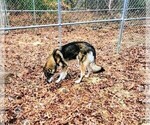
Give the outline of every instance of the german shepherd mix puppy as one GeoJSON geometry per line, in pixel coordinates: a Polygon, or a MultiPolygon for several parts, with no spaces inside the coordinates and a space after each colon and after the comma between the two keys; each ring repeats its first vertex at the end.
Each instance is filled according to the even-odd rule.
{"type": "Polygon", "coordinates": [[[60,48],[62,49],[57,49],[53,50],[52,54],[50,54],[46,63],[43,69],[45,75],[47,79],[47,82],[50,83],[53,79],[53,75],[54,75],[56,71],[58,66],[61,66],[62,68],[62,70],[58,79],[57,81],[56,79],[56,83],[58,83],[62,80],[67,76],[67,66],[68,68],[67,62],[70,60],[77,59],[80,66],[81,74],[79,79],[74,82],[76,83],[80,83],[85,75],[85,77],[88,77],[90,75],[91,71],[94,72],[100,72],[105,70],[101,67],[96,65],[95,62],[96,56],[96,52],[93,46],[90,44],[86,42],[80,41],[76,41],[78,42],[72,42],[65,45],[60,48]],[[87,75],[86,73],[87,70],[87,75]]]}

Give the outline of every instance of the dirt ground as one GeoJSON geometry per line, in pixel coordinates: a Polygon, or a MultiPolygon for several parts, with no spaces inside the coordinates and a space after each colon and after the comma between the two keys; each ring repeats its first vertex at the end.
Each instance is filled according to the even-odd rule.
{"type": "Polygon", "coordinates": [[[5,105],[4,109],[3,123],[8,124],[18,125],[22,124],[27,125],[138,125],[143,123],[143,118],[145,114],[145,106],[143,102],[145,95],[139,88],[145,84],[145,67],[146,63],[145,56],[145,27],[134,26],[125,28],[123,40],[120,53],[116,54],[116,47],[118,39],[118,34],[119,32],[118,27],[112,24],[112,25],[102,27],[98,27],[93,25],[87,26],[69,26],[63,27],[62,45],[71,41],[82,40],[87,41],[95,47],[97,54],[96,63],[105,68],[105,72],[93,74],[88,78],[84,78],[80,84],[75,84],[74,82],[79,76],[79,69],[76,60],[69,63],[69,70],[67,79],[66,79],[61,82],[61,86],[56,86],[55,82],[48,84],[45,82],[45,78],[42,71],[46,60],[51,51],[59,46],[58,41],[58,29],[54,28],[40,29],[24,31],[12,31],[6,34],[4,43],[5,53],[5,69],[9,75],[5,82],[5,105]]]}

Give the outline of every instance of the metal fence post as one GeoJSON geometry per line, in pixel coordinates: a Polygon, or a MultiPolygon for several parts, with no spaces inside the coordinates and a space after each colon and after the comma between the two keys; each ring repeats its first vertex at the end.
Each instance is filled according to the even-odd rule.
{"type": "MultiPolygon", "coordinates": [[[[3,94],[5,95],[5,83],[4,85],[5,81],[4,76],[5,72],[4,63],[4,42],[5,38],[4,34],[4,30],[2,31],[0,31],[0,83],[1,93],[3,96],[3,94]]],[[[5,17],[6,15],[5,10],[4,12],[5,6],[5,2],[4,0],[0,0],[0,28],[3,27],[5,27],[5,21],[6,17],[5,17]]],[[[0,100],[1,108],[5,108],[4,97],[5,96],[0,97],[2,98],[0,100]]],[[[1,109],[0,114],[4,115],[5,111],[2,111],[1,109]]],[[[4,121],[2,119],[0,120],[4,121]]],[[[2,118],[4,117],[0,117],[2,118]]],[[[3,125],[3,123],[1,124],[3,125]]]]}
{"type": "Polygon", "coordinates": [[[61,49],[62,43],[62,25],[61,22],[62,24],[62,19],[61,6],[61,0],[58,0],[58,38],[59,46],[61,49]]]}
{"type": "MultiPolygon", "coordinates": [[[[150,123],[150,104],[149,102],[150,98],[149,94],[150,92],[150,87],[149,89],[150,85],[150,72],[149,67],[150,69],[150,62],[149,64],[150,60],[150,21],[148,18],[146,21],[146,43],[145,41],[146,49],[145,53],[146,61],[146,72],[145,77],[146,75],[145,83],[146,87],[144,87],[144,91],[145,89],[144,93],[146,97],[143,102],[147,102],[145,104],[146,109],[145,112],[145,117],[142,119],[146,122],[144,123],[150,123]]],[[[150,5],[150,1],[148,0],[146,2],[146,17],[150,17],[150,7],[149,9],[150,5]]]]}
{"type": "Polygon", "coordinates": [[[128,5],[128,0],[124,0],[123,7],[122,15],[121,20],[121,24],[119,34],[119,39],[117,45],[117,53],[119,53],[121,45],[123,35],[124,27],[125,19],[127,11],[128,5]]]}
{"type": "Polygon", "coordinates": [[[99,4],[99,0],[96,0],[96,14],[98,14],[99,4]]]}
{"type": "Polygon", "coordinates": [[[5,27],[10,27],[9,20],[9,16],[8,18],[9,14],[7,11],[7,7],[6,0],[4,0],[4,5],[5,17],[6,22],[5,23],[5,27]]]}
{"type": "Polygon", "coordinates": [[[33,12],[34,24],[36,24],[37,20],[36,22],[36,18],[35,5],[35,0],[32,0],[33,8],[33,12]]]}

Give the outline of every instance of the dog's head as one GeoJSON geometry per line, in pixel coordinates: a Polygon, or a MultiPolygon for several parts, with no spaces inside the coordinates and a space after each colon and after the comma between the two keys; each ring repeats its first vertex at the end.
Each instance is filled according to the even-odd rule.
{"type": "Polygon", "coordinates": [[[57,69],[57,66],[59,66],[60,61],[64,59],[63,58],[61,51],[60,53],[60,50],[56,49],[52,52],[53,53],[49,55],[51,56],[49,56],[45,65],[43,69],[44,74],[47,79],[47,81],[48,83],[52,81],[53,80],[53,76],[55,73],[57,69]]]}
{"type": "Polygon", "coordinates": [[[51,82],[53,78],[54,73],[55,74],[57,67],[57,65],[53,56],[53,54],[51,54],[48,58],[48,59],[43,69],[44,74],[47,80],[47,82],[51,82]]]}

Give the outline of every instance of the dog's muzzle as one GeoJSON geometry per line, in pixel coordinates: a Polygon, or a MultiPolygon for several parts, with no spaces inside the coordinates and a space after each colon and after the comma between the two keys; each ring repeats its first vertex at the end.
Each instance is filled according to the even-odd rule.
{"type": "Polygon", "coordinates": [[[44,71],[44,74],[46,78],[46,82],[48,83],[52,82],[53,78],[53,75],[55,74],[52,74],[46,71],[44,71]]]}
{"type": "Polygon", "coordinates": [[[53,80],[53,76],[51,77],[48,79],[47,78],[47,83],[51,83],[53,80]]]}

